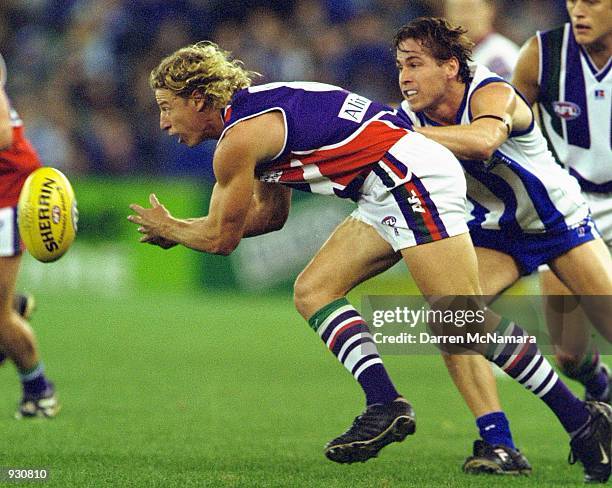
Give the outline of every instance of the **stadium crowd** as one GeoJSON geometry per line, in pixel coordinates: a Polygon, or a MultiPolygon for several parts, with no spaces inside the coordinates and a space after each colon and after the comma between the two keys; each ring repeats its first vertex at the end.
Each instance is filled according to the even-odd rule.
{"type": "MultiPolygon", "coordinates": [[[[440,0],[306,0],[293,1],[182,0],[4,0],[0,5],[0,43],[10,74],[7,88],[13,104],[26,121],[28,135],[45,162],[73,174],[128,174],[142,172],[157,174],[185,174],[210,177],[210,166],[201,164],[203,158],[210,160],[213,144],[204,144],[196,151],[188,151],[171,138],[160,138],[156,123],[157,109],[147,83],[149,72],[159,58],[183,45],[204,39],[216,41],[263,75],[261,82],[272,80],[312,80],[338,84],[375,99],[387,102],[397,100],[396,75],[390,38],[399,26],[420,15],[442,15],[444,2],[440,0]]],[[[520,44],[539,29],[545,29],[560,23],[565,17],[564,1],[556,0],[508,0],[500,2],[497,30],[520,44]]]]}

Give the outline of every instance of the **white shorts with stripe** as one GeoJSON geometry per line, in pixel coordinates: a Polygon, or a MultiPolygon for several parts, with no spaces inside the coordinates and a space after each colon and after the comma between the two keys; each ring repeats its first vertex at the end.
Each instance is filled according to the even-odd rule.
{"type": "Polygon", "coordinates": [[[417,133],[410,133],[394,144],[374,169],[366,178],[360,191],[361,195],[357,202],[358,207],[350,216],[372,226],[396,251],[469,232],[466,223],[466,182],[460,163],[451,152],[439,144],[417,133]]]}
{"type": "Polygon", "coordinates": [[[17,212],[16,207],[6,207],[4,208],[0,208],[0,257],[11,257],[21,254],[22,250],[17,224],[17,212]]]}

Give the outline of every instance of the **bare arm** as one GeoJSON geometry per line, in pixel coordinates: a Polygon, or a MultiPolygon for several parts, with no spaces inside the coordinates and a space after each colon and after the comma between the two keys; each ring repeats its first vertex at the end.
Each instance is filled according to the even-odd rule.
{"type": "MultiPolygon", "coordinates": [[[[278,184],[263,183],[256,180],[254,184],[254,192],[244,226],[243,238],[256,236],[279,230],[283,227],[288,217],[291,203],[291,189],[278,184]]],[[[167,249],[174,247],[178,244],[177,242],[159,237],[143,236],[140,241],[144,243],[149,243],[167,249]]],[[[189,218],[184,220],[190,222],[198,220],[197,218],[189,218]]],[[[150,204],[154,204],[153,199],[150,204]]]]}
{"type": "Polygon", "coordinates": [[[246,219],[243,237],[251,237],[279,230],[283,227],[288,217],[291,203],[291,189],[282,185],[273,183],[266,183],[256,180],[254,184],[254,192],[246,219]]]}
{"type": "Polygon", "coordinates": [[[492,83],[477,90],[472,96],[470,106],[474,121],[468,125],[458,125],[438,127],[427,127],[417,128],[416,131],[421,133],[450,149],[458,159],[487,160],[501,144],[507,140],[509,134],[507,129],[512,127],[514,114],[516,107],[516,93],[512,87],[504,83],[492,83]],[[478,118],[485,115],[498,117],[503,120],[488,117],[478,118]]]}
{"type": "Polygon", "coordinates": [[[10,118],[10,105],[5,90],[0,85],[0,150],[9,147],[13,141],[13,130],[10,118]]]}
{"type": "Polygon", "coordinates": [[[139,225],[139,231],[145,234],[142,241],[156,243],[160,238],[166,241],[174,242],[199,251],[215,254],[229,255],[236,247],[246,232],[261,229],[248,229],[247,224],[254,226],[254,222],[262,220],[257,211],[251,211],[253,221],[249,219],[249,212],[254,200],[257,209],[262,190],[255,187],[254,170],[257,162],[270,159],[279,152],[284,141],[284,126],[279,114],[268,113],[240,123],[231,129],[217,147],[213,162],[217,179],[213,192],[207,216],[194,219],[175,219],[152,195],[151,200],[152,208],[145,209],[137,205],[129,206],[138,214],[129,216],[129,220],[139,225]]]}
{"type": "Polygon", "coordinates": [[[521,49],[518,61],[514,71],[512,83],[521,93],[526,99],[531,106],[537,101],[539,90],[539,45],[537,37],[535,36],[527,41],[521,49]]]}

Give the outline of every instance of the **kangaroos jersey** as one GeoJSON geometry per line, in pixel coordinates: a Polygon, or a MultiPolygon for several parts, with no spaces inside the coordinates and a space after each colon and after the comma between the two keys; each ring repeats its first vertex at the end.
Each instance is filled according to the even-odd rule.
{"type": "Polygon", "coordinates": [[[365,177],[383,157],[389,148],[409,132],[410,124],[398,116],[396,110],[336,86],[313,82],[282,82],[249,87],[237,92],[224,112],[225,127],[219,141],[228,129],[240,122],[271,111],[278,111],[282,113],[285,125],[285,143],[280,152],[270,161],[256,165],[256,175],[261,181],[280,183],[299,190],[356,199],[365,177]]]}
{"type": "MultiPolygon", "coordinates": [[[[37,153],[25,137],[23,123],[18,114],[15,110],[11,108],[9,116],[13,132],[13,139],[12,144],[8,147],[0,150],[0,208],[16,206],[22,186],[29,174],[36,169],[41,166],[37,153]]],[[[6,71],[4,61],[0,55],[0,89],[4,90],[4,82],[6,78],[6,71]]]]}
{"type": "Polygon", "coordinates": [[[560,163],[569,168],[570,173],[577,178],[583,190],[588,192],[605,193],[612,193],[612,56],[602,69],[598,70],[585,50],[576,42],[570,23],[548,32],[538,32],[540,66],[539,71],[539,90],[538,99],[542,128],[551,149],[560,163]]]}
{"type": "MultiPolygon", "coordinates": [[[[468,223],[471,229],[475,227],[512,232],[550,232],[566,230],[582,221],[588,214],[588,209],[575,179],[556,163],[539,128],[533,121],[524,131],[513,131],[510,136],[494,153],[488,161],[460,160],[466,175],[470,217],[468,223]]],[[[492,82],[504,82],[504,80],[484,67],[472,66],[472,78],[456,118],[456,124],[471,124],[470,102],[474,92],[492,82]]],[[[416,126],[439,125],[420,112],[411,112],[405,100],[400,109],[416,126]]]]}

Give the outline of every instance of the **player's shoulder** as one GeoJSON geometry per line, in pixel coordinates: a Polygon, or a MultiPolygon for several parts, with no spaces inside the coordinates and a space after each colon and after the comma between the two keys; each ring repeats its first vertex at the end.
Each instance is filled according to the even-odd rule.
{"type": "Polygon", "coordinates": [[[538,30],[533,37],[542,38],[546,38],[554,36],[563,36],[566,30],[570,28],[570,23],[568,22],[552,28],[543,30],[538,30]]]}
{"type": "Polygon", "coordinates": [[[470,111],[477,105],[488,104],[495,100],[502,99],[509,99],[517,95],[513,86],[501,76],[484,65],[475,64],[470,66],[472,75],[472,79],[468,88],[468,100],[466,104],[470,111]]]}
{"type": "Polygon", "coordinates": [[[484,64],[478,63],[470,64],[471,81],[470,82],[470,91],[474,91],[479,90],[489,85],[497,83],[508,85],[507,81],[500,75],[492,70],[484,64]]]}
{"type": "Polygon", "coordinates": [[[539,31],[537,31],[535,35],[526,42],[522,50],[527,52],[528,58],[537,59],[541,56],[545,57],[550,55],[554,56],[562,51],[564,45],[576,43],[571,33],[571,27],[570,23],[566,23],[551,29],[539,31]]]}
{"type": "Polygon", "coordinates": [[[404,121],[407,121],[411,124],[418,124],[418,117],[416,113],[410,109],[410,107],[407,101],[403,100],[397,109],[397,117],[404,121]]]}

